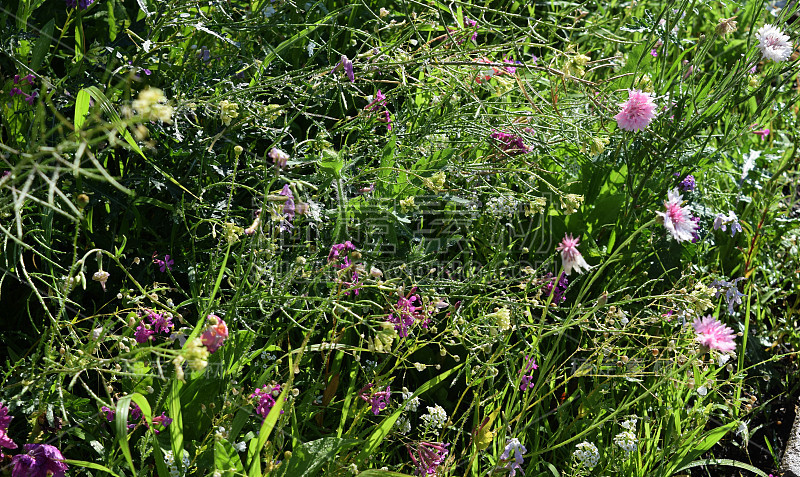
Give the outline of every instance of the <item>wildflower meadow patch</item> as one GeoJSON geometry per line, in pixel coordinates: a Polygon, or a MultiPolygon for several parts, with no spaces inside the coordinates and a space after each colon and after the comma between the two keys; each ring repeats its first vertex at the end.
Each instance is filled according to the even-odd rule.
{"type": "Polygon", "coordinates": [[[633,1],[467,2],[228,0],[9,0],[0,5],[0,297],[4,311],[0,333],[0,470],[11,477],[86,476],[619,476],[780,475],[798,399],[800,252],[798,3],[792,2],[633,1]]]}

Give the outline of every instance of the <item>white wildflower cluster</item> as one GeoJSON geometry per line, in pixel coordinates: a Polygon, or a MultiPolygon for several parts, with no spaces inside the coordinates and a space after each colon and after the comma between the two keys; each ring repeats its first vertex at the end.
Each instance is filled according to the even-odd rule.
{"type": "Polygon", "coordinates": [[[489,199],[486,204],[486,212],[491,215],[497,217],[510,217],[514,215],[519,208],[520,202],[509,196],[497,196],[489,199]]]}
{"type": "Polygon", "coordinates": [[[406,410],[413,412],[416,412],[420,404],[420,400],[419,397],[410,397],[414,394],[405,387],[403,387],[401,393],[404,401],[406,401],[404,405],[406,410]]]}
{"type": "Polygon", "coordinates": [[[634,417],[621,423],[621,427],[626,430],[615,436],[614,443],[624,451],[626,460],[630,455],[631,453],[637,450],[637,439],[635,434],[635,430],[638,418],[634,417]]]}
{"type": "Polygon", "coordinates": [[[190,462],[188,452],[185,450],[183,450],[182,462],[182,472],[178,470],[175,460],[173,452],[170,450],[168,450],[163,452],[165,463],[169,469],[170,477],[178,477],[185,474],[190,462]]]}
{"type": "Polygon", "coordinates": [[[395,423],[395,425],[401,434],[406,435],[411,431],[411,425],[409,419],[405,416],[400,416],[395,423]]]}
{"type": "Polygon", "coordinates": [[[420,417],[425,424],[426,429],[433,429],[434,433],[438,435],[438,429],[440,429],[444,426],[448,419],[447,412],[438,404],[433,407],[427,405],[427,413],[420,417]]]}
{"type": "Polygon", "coordinates": [[[599,452],[595,444],[585,441],[576,445],[576,450],[572,453],[580,465],[590,469],[595,467],[599,461],[599,452]]]}

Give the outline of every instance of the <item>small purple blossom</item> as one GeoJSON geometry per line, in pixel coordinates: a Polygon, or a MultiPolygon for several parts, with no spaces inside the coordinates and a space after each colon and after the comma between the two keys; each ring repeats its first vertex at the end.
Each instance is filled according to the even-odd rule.
{"type": "Polygon", "coordinates": [[[16,455],[12,458],[12,477],[64,477],[68,467],[64,462],[64,458],[60,451],[54,446],[46,444],[25,444],[24,449],[25,453],[16,455]]]}
{"type": "MultiPolygon", "coordinates": [[[[328,263],[333,265],[339,268],[339,278],[338,282],[342,285],[348,288],[356,287],[354,291],[356,297],[359,293],[358,283],[360,278],[358,271],[364,267],[359,264],[355,264],[351,262],[349,252],[355,252],[357,248],[349,241],[339,244],[334,244],[331,248],[328,258],[328,263]],[[345,277],[350,272],[350,279],[345,277]]],[[[347,291],[343,294],[348,295],[350,291],[347,291]]]]}
{"type": "Polygon", "coordinates": [[[350,82],[354,82],[355,81],[353,65],[352,61],[345,55],[341,55],[340,61],[333,69],[330,73],[334,73],[340,69],[344,69],[344,71],[350,82]]]}
{"type": "Polygon", "coordinates": [[[565,293],[569,282],[566,274],[562,272],[558,280],[549,272],[545,277],[546,282],[544,288],[545,296],[552,296],[552,303],[559,304],[566,300],[565,293]]]}
{"type": "Polygon", "coordinates": [[[362,389],[360,395],[361,399],[371,404],[373,414],[377,416],[379,413],[387,407],[391,397],[391,393],[390,386],[387,386],[385,391],[377,391],[370,394],[366,394],[367,391],[375,386],[371,383],[362,389]]]}
{"type": "Polygon", "coordinates": [[[521,472],[524,476],[524,472],[521,467],[524,462],[522,454],[526,453],[527,449],[521,444],[519,440],[515,438],[512,438],[508,440],[504,450],[500,457],[501,461],[507,461],[505,468],[511,470],[507,477],[515,477],[517,471],[521,472]]]}
{"type": "Polygon", "coordinates": [[[171,316],[165,313],[157,313],[152,310],[147,310],[147,316],[141,320],[135,331],[134,336],[137,342],[142,344],[148,341],[156,333],[160,333],[169,334],[174,327],[174,325],[171,321],[171,316]]]}
{"type": "Polygon", "coordinates": [[[171,271],[174,264],[174,261],[168,253],[164,258],[164,260],[159,260],[161,259],[154,258],[153,262],[159,267],[160,272],[166,272],[167,269],[171,271]]]}
{"type": "Polygon", "coordinates": [[[294,219],[295,215],[295,204],[293,195],[291,190],[289,184],[285,184],[279,195],[283,196],[287,198],[283,205],[282,212],[290,222],[294,219]]]}
{"type": "Polygon", "coordinates": [[[728,224],[731,228],[731,236],[734,237],[737,232],[743,231],[737,216],[733,211],[729,211],[728,215],[720,213],[716,215],[713,224],[714,231],[720,229],[726,231],[728,224]]]}
{"type": "Polygon", "coordinates": [[[534,388],[535,384],[533,381],[533,371],[539,368],[534,358],[530,357],[527,354],[525,357],[525,363],[523,367],[518,373],[523,374],[521,379],[520,390],[522,391],[526,391],[534,388]]]}
{"type": "MultiPolygon", "coordinates": [[[[257,389],[254,393],[250,395],[250,398],[257,398],[259,401],[256,406],[256,412],[263,417],[266,418],[272,408],[276,402],[276,398],[281,394],[281,386],[277,384],[273,384],[271,385],[264,385],[262,389],[257,389]]],[[[281,410],[281,414],[283,414],[283,410],[281,410]]]]}
{"type": "Polygon", "coordinates": [[[745,296],[743,293],[739,292],[737,286],[738,282],[744,280],[746,277],[739,277],[729,282],[724,280],[715,280],[711,283],[710,287],[716,288],[715,298],[719,298],[723,293],[728,306],[728,312],[733,313],[734,305],[743,303],[742,302],[741,298],[745,296]]]}
{"type": "Polygon", "coordinates": [[[395,329],[400,337],[408,337],[409,329],[417,320],[425,328],[427,328],[429,320],[427,316],[423,311],[422,301],[419,295],[414,293],[416,289],[412,289],[406,297],[399,297],[394,313],[389,314],[386,321],[395,325],[395,329]]]}
{"type": "Polygon", "coordinates": [[[102,406],[100,410],[106,414],[106,420],[110,422],[114,420],[115,412],[115,410],[107,406],[102,406]]]}
{"type": "MultiPolygon", "coordinates": [[[[688,175],[678,183],[678,187],[681,191],[686,192],[695,190],[696,186],[696,181],[693,175],[688,175]]],[[[675,177],[679,177],[681,175],[678,173],[674,173],[675,177]]]]}
{"type": "Polygon", "coordinates": [[[761,140],[767,139],[771,131],[767,128],[763,128],[758,130],[753,131],[753,133],[761,137],[761,140]]]}

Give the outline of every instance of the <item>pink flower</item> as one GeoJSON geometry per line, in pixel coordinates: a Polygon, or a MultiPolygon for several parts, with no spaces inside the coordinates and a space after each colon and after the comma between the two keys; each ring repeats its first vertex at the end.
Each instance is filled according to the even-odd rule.
{"type": "Polygon", "coordinates": [[[583,273],[583,271],[588,270],[590,267],[583,258],[581,253],[578,251],[579,239],[575,238],[571,235],[565,235],[565,237],[557,248],[557,250],[561,252],[562,264],[566,275],[570,275],[573,269],[579,274],[583,273]]]}
{"type": "Polygon", "coordinates": [[[655,112],[656,106],[653,102],[650,94],[641,92],[640,90],[629,90],[629,97],[627,101],[621,104],[622,109],[615,117],[620,128],[629,131],[637,131],[646,128],[655,116],[655,112]]]}
{"type": "Polygon", "coordinates": [[[724,352],[729,352],[735,350],[736,346],[734,342],[735,334],[732,329],[724,325],[715,318],[709,315],[701,319],[695,319],[692,324],[697,334],[696,341],[707,348],[714,349],[724,352]]]}
{"type": "Polygon", "coordinates": [[[766,139],[769,135],[771,131],[767,128],[762,128],[762,129],[754,131],[752,132],[755,134],[760,136],[762,140],[766,139]]]}
{"type": "Polygon", "coordinates": [[[681,206],[682,202],[682,196],[676,187],[668,192],[668,199],[664,203],[666,210],[665,212],[656,212],[661,218],[665,227],[678,242],[687,241],[691,241],[698,227],[698,223],[694,221],[692,216],[688,209],[681,206]]]}
{"type": "Polygon", "coordinates": [[[220,348],[229,335],[227,325],[222,319],[217,316],[212,314],[207,317],[208,325],[201,337],[203,345],[208,349],[209,353],[213,353],[220,348]]]}

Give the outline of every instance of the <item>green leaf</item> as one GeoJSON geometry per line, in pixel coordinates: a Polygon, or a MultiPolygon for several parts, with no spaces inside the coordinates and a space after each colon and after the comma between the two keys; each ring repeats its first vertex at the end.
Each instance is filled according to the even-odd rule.
{"type": "Polygon", "coordinates": [[[75,466],[97,470],[101,471],[114,477],[121,477],[115,473],[110,469],[102,465],[91,462],[83,461],[80,460],[64,459],[64,463],[75,466]]]}
{"type": "Polygon", "coordinates": [[[85,89],[83,89],[78,92],[75,103],[74,120],[74,125],[77,132],[84,124],[89,110],[91,97],[90,93],[85,89]]]}
{"type": "Polygon", "coordinates": [[[148,424],[152,427],[152,416],[151,409],[149,404],[144,396],[138,393],[133,394],[121,397],[118,401],[116,407],[115,428],[119,445],[122,452],[133,474],[136,475],[136,471],[133,462],[128,441],[128,432],[127,425],[130,403],[133,400],[140,408],[148,424]]]}
{"type": "Polygon", "coordinates": [[[53,38],[54,26],[54,19],[51,19],[40,31],[39,39],[37,40],[33,49],[30,68],[34,71],[38,71],[46,55],[49,51],[50,45],[53,38]]]}
{"type": "Polygon", "coordinates": [[[738,426],[738,422],[735,421],[708,431],[696,446],[686,453],[679,454],[678,457],[684,456],[679,462],[675,463],[671,462],[668,466],[668,471],[666,475],[672,475],[680,469],[684,468],[701,455],[709,450],[723,437],[734,428],[738,426]]]}
{"type": "Polygon", "coordinates": [[[679,468],[674,472],[680,472],[692,467],[716,465],[736,467],[737,468],[743,469],[753,473],[761,477],[768,477],[768,474],[754,466],[743,462],[730,459],[706,459],[692,462],[683,467],[679,468]]]}
{"type": "Polygon", "coordinates": [[[357,445],[360,441],[353,439],[344,439],[336,437],[327,437],[301,444],[293,449],[292,455],[289,461],[281,467],[284,467],[281,475],[296,477],[312,477],[320,474],[318,470],[325,464],[332,461],[337,453],[344,449],[357,445]]]}
{"type": "Polygon", "coordinates": [[[321,169],[327,174],[337,178],[341,178],[341,171],[344,165],[344,162],[339,153],[333,149],[325,148],[322,152],[319,164],[321,169]]]}
{"type": "Polygon", "coordinates": [[[224,476],[231,477],[235,475],[240,475],[244,473],[244,468],[238,453],[228,441],[224,439],[220,439],[215,442],[214,449],[214,464],[216,469],[222,471],[224,476]],[[231,470],[235,468],[235,472],[231,470]]]}
{"type": "Polygon", "coordinates": [[[173,379],[171,383],[169,393],[166,400],[166,406],[172,422],[169,426],[169,430],[171,443],[171,448],[175,457],[175,462],[182,466],[181,454],[183,449],[183,423],[180,397],[180,393],[183,383],[177,379],[173,379]]]}

